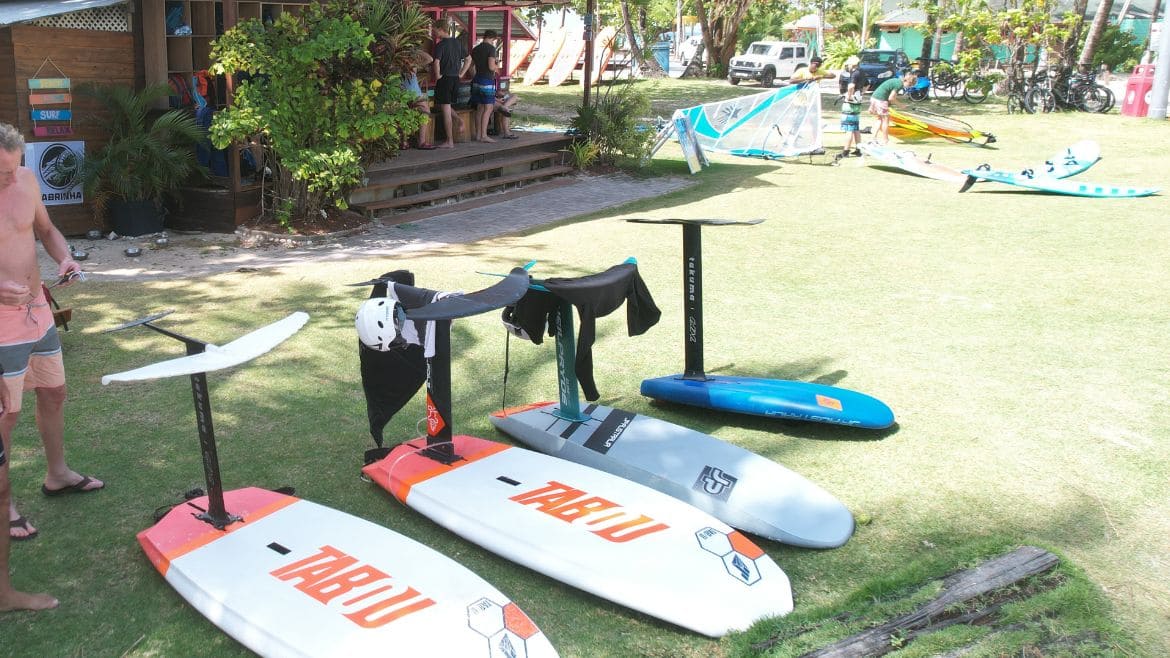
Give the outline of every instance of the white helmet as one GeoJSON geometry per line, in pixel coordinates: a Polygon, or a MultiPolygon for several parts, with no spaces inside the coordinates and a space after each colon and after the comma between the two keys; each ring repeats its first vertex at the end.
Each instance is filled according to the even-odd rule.
{"type": "Polygon", "coordinates": [[[387,351],[404,343],[399,334],[399,324],[404,320],[404,315],[394,299],[386,297],[378,297],[365,300],[358,309],[355,320],[356,329],[361,343],[370,348],[380,351],[387,351]]]}

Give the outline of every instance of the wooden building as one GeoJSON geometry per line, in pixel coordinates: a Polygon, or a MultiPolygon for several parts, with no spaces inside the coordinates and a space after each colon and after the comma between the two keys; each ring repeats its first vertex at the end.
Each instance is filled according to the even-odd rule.
{"type": "MultiPolygon", "coordinates": [[[[30,145],[46,142],[83,142],[86,152],[100,148],[106,140],[97,103],[71,92],[80,84],[99,83],[138,87],[166,81],[175,91],[171,106],[190,104],[186,84],[210,66],[211,42],[244,18],[270,20],[286,12],[300,13],[311,0],[272,2],[256,0],[47,0],[0,2],[0,119],[21,129],[30,145]],[[52,88],[38,89],[39,80],[56,81],[68,79],[69,89],[52,88]],[[65,116],[59,110],[68,110],[69,121],[46,122],[44,118],[65,116]],[[67,99],[58,105],[42,105],[46,100],[67,99]]],[[[171,208],[167,226],[229,232],[259,213],[261,189],[239,146],[212,160],[211,184],[183,189],[181,207],[171,208]]],[[[507,62],[512,40],[534,37],[513,14],[513,8],[540,4],[542,0],[425,0],[420,3],[433,18],[453,21],[470,49],[484,30],[494,29],[504,37],[502,61],[507,62]]],[[[92,228],[107,229],[87,202],[49,205],[50,216],[66,236],[80,234],[92,228]]],[[[206,96],[212,108],[229,104],[231,91],[227,80],[208,77],[206,96]]]]}
{"type": "MultiPolygon", "coordinates": [[[[123,0],[76,0],[72,2],[0,2],[0,120],[21,129],[27,143],[58,142],[84,142],[84,147],[91,150],[101,146],[106,137],[96,113],[100,106],[94,101],[71,92],[81,83],[102,83],[141,86],[143,78],[138,37],[133,29],[133,5],[123,0]],[[69,112],[69,121],[35,119],[60,116],[61,109],[69,112]],[[68,79],[68,89],[59,86],[62,79],[68,79]]],[[[48,206],[52,220],[67,235],[83,233],[92,228],[100,228],[88,203],[62,203],[48,206]]]]}

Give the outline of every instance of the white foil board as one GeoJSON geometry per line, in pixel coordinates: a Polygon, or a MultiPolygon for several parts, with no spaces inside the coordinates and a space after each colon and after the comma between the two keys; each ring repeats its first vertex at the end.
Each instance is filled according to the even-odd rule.
{"type": "Polygon", "coordinates": [[[548,639],[518,606],[487,582],[458,563],[417,542],[376,524],[305,500],[255,487],[225,492],[227,512],[244,518],[221,531],[193,516],[208,505],[206,497],[176,506],[157,524],[137,535],[148,557],[170,585],[199,612],[249,649],[263,656],[520,656],[534,657],[557,656],[548,639]]]}

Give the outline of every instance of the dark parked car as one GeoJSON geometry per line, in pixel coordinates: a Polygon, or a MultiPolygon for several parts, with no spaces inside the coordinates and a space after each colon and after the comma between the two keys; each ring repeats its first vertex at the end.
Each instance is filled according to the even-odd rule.
{"type": "Polygon", "coordinates": [[[910,60],[902,50],[864,49],[859,54],[860,61],[859,68],[867,76],[867,89],[872,89],[882,82],[892,77],[900,77],[903,72],[912,68],[910,60]]]}

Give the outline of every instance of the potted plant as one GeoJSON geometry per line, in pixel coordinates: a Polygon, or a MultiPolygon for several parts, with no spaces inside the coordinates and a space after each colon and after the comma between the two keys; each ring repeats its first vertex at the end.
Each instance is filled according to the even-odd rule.
{"type": "Polygon", "coordinates": [[[107,111],[102,121],[109,133],[109,141],[98,151],[86,154],[81,173],[85,193],[99,215],[106,214],[114,231],[122,235],[133,236],[162,231],[164,214],[163,201],[165,197],[177,197],[177,190],[194,175],[203,172],[197,163],[194,147],[208,138],[189,112],[177,109],[161,112],[152,109],[157,101],[171,95],[169,84],[160,83],[136,92],[132,88],[116,86],[87,86],[80,91],[100,101],[107,111]]]}

